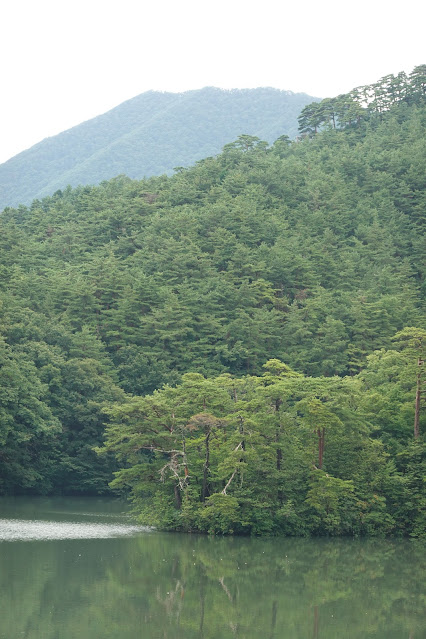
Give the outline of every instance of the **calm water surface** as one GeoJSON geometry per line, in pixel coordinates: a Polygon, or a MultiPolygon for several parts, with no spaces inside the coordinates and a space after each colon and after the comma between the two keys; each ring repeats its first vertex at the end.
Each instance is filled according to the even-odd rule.
{"type": "Polygon", "coordinates": [[[247,639],[420,639],[426,637],[424,547],[419,543],[406,541],[324,540],[222,538],[159,533],[136,525],[128,516],[122,503],[110,500],[69,498],[0,499],[0,639],[224,639],[237,637],[247,639]]]}

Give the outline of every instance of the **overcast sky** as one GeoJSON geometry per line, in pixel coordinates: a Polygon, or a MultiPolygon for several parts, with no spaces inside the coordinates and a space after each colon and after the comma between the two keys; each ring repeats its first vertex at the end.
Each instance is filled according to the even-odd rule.
{"type": "Polygon", "coordinates": [[[249,88],[268,86],[323,97],[336,95],[360,85],[374,82],[385,74],[412,70],[414,66],[426,63],[424,27],[426,15],[421,1],[361,0],[354,2],[306,0],[288,3],[278,0],[168,0],[159,0],[150,4],[142,0],[3,0],[0,9],[1,98],[0,103],[0,163],[46,137],[51,136],[104,112],[126,100],[150,89],[176,92],[210,86],[226,88],[249,88]]]}

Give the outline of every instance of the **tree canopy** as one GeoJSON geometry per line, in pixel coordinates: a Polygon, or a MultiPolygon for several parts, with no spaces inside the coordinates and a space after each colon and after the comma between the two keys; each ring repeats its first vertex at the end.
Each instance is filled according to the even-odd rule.
{"type": "Polygon", "coordinates": [[[159,526],[228,532],[307,534],[418,534],[422,531],[424,410],[420,407],[415,428],[416,395],[422,407],[424,328],[424,146],[425,110],[421,66],[406,79],[402,76],[380,82],[389,88],[384,108],[354,111],[345,119],[325,100],[314,107],[328,110],[331,126],[319,122],[310,134],[292,142],[284,135],[271,144],[246,133],[225,146],[222,153],[177,170],[173,176],[134,180],[123,175],[94,187],[65,188],[26,207],[6,208],[0,217],[0,356],[2,363],[1,430],[2,492],[105,492],[116,470],[115,486],[131,491],[138,508],[153,502],[159,526]]]}

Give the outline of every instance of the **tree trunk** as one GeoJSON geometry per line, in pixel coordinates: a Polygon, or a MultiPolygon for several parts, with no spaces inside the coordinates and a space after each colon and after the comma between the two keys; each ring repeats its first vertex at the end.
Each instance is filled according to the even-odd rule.
{"type": "Polygon", "coordinates": [[[282,454],[282,450],[281,448],[277,448],[276,455],[276,468],[279,472],[281,470],[282,454]]]}
{"type": "Polygon", "coordinates": [[[180,509],[182,504],[182,500],[178,483],[176,482],[174,486],[174,490],[175,502],[177,508],[180,509]]]}
{"type": "Polygon", "coordinates": [[[417,384],[416,393],[415,406],[414,429],[414,438],[417,439],[419,438],[419,429],[420,407],[420,374],[418,374],[417,377],[417,384]]]}
{"type": "Polygon", "coordinates": [[[417,375],[416,393],[415,406],[414,431],[414,438],[418,440],[420,433],[420,428],[419,424],[420,416],[421,401],[422,389],[422,369],[424,362],[420,356],[418,360],[418,365],[419,369],[417,375]]]}
{"type": "MultiPolygon", "coordinates": [[[[279,471],[281,470],[282,454],[282,449],[277,446],[276,453],[276,470],[279,471]]],[[[283,502],[283,495],[282,491],[278,488],[277,495],[278,501],[281,506],[283,502]]],[[[275,413],[277,413],[283,401],[279,398],[275,402],[275,413]]],[[[277,428],[275,434],[275,441],[277,445],[279,441],[279,428],[277,428]]]]}
{"type": "Polygon", "coordinates": [[[203,475],[202,492],[201,501],[204,503],[207,496],[209,496],[208,478],[209,466],[209,440],[211,432],[209,431],[206,436],[205,441],[205,459],[203,471],[203,475]]]}
{"type": "Polygon", "coordinates": [[[325,430],[324,426],[321,430],[319,427],[317,431],[318,439],[318,465],[319,469],[322,469],[323,465],[324,446],[325,438],[325,430]]]}
{"type": "MultiPolygon", "coordinates": [[[[277,447],[276,454],[276,470],[279,471],[281,470],[282,454],[282,449],[277,447]]],[[[279,488],[277,492],[277,496],[278,502],[281,506],[282,505],[284,498],[282,490],[279,488]]],[[[279,435],[277,430],[276,435],[276,442],[278,442],[278,439],[279,435]]]]}

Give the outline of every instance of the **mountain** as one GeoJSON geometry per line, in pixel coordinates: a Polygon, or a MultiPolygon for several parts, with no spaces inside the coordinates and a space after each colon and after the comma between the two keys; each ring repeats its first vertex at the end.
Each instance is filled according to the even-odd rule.
{"type": "Polygon", "coordinates": [[[26,207],[6,208],[0,217],[0,494],[49,493],[95,494],[106,491],[115,471],[114,486],[132,494],[135,505],[149,524],[169,529],[224,533],[306,535],[425,535],[426,413],[420,400],[426,357],[424,226],[426,67],[405,78],[387,79],[360,91],[304,107],[299,119],[303,134],[292,142],[282,135],[272,144],[246,134],[225,145],[223,152],[174,173],[135,181],[123,175],[95,186],[67,187],[26,207]]]}
{"type": "Polygon", "coordinates": [[[0,165],[0,210],[7,206],[15,206],[52,193],[69,185],[95,184],[123,173],[132,178],[140,178],[172,172],[176,166],[187,166],[205,157],[219,153],[223,145],[241,134],[250,134],[271,142],[284,133],[293,138],[297,132],[297,117],[303,107],[314,99],[306,94],[269,88],[224,90],[211,87],[176,94],[175,93],[149,91],[125,102],[106,113],[41,142],[0,165]]]}

